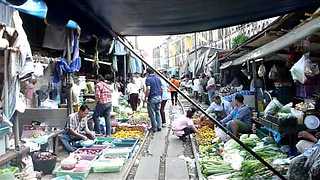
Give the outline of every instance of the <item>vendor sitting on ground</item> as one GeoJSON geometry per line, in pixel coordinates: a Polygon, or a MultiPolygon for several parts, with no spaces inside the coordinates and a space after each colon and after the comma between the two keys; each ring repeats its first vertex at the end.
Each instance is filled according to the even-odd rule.
{"type": "Polygon", "coordinates": [[[250,133],[252,128],[252,117],[250,108],[246,105],[244,103],[244,98],[241,94],[237,94],[235,97],[234,103],[235,107],[234,108],[228,116],[224,118],[221,122],[225,127],[226,125],[228,129],[232,131],[232,132],[235,136],[239,136],[239,133],[250,133]]]}
{"type": "Polygon", "coordinates": [[[221,98],[220,96],[216,95],[214,96],[213,96],[211,105],[210,105],[206,111],[208,113],[214,113],[216,117],[217,120],[219,121],[226,117],[228,115],[229,115],[232,110],[232,108],[231,103],[221,98]]]}
{"type": "Polygon", "coordinates": [[[301,153],[302,153],[306,152],[304,151],[312,147],[317,143],[319,138],[320,138],[320,132],[318,132],[314,134],[311,133],[306,131],[302,131],[298,133],[298,138],[301,139],[296,145],[297,150],[301,153]]]}
{"type": "Polygon", "coordinates": [[[197,130],[193,122],[192,117],[193,116],[195,111],[193,110],[188,110],[186,114],[176,119],[172,122],[172,129],[175,135],[179,137],[179,139],[185,142],[186,141],[186,137],[191,134],[197,132],[197,130]]]}
{"type": "Polygon", "coordinates": [[[89,109],[87,105],[81,105],[79,112],[74,113],[69,115],[69,122],[66,123],[66,127],[64,132],[63,133],[60,137],[60,139],[64,146],[67,151],[72,152],[76,150],[78,146],[77,144],[79,144],[77,142],[81,140],[86,140],[90,139],[92,140],[94,139],[94,135],[89,129],[87,123],[87,116],[89,112],[89,109]]]}

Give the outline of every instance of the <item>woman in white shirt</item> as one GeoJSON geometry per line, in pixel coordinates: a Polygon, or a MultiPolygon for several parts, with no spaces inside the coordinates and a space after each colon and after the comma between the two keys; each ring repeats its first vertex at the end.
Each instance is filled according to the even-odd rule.
{"type": "Polygon", "coordinates": [[[127,90],[129,97],[129,103],[134,113],[137,109],[137,108],[139,100],[139,85],[135,82],[136,81],[132,79],[128,80],[130,81],[127,86],[127,90]]]}

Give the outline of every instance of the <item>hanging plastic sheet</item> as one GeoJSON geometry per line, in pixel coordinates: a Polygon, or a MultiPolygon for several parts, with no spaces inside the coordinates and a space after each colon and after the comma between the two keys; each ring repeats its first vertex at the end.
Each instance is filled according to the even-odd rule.
{"type": "Polygon", "coordinates": [[[41,0],[27,0],[25,3],[19,6],[11,5],[11,6],[20,11],[24,13],[39,17],[44,19],[46,16],[48,10],[47,6],[45,2],[41,0]]]}
{"type": "Polygon", "coordinates": [[[126,55],[127,53],[123,44],[116,40],[115,39],[114,45],[115,53],[113,54],[118,55],[126,55]]]}
{"type": "Polygon", "coordinates": [[[57,62],[55,69],[54,77],[53,81],[54,83],[58,83],[60,81],[60,77],[65,73],[72,73],[77,72],[80,70],[81,66],[81,59],[79,56],[79,42],[78,35],[74,33],[72,45],[73,46],[72,50],[73,52],[72,61],[69,65],[65,58],[61,58],[60,61],[57,62]]]}
{"type": "Polygon", "coordinates": [[[134,56],[130,56],[129,66],[131,74],[132,73],[142,73],[142,65],[141,61],[139,61],[137,57],[133,55],[134,56]]]}
{"type": "Polygon", "coordinates": [[[0,23],[2,23],[6,25],[8,27],[12,27],[13,25],[12,17],[14,10],[15,12],[14,8],[7,6],[4,4],[0,3],[0,23]]]}
{"type": "MultiPolygon", "coordinates": [[[[14,25],[15,30],[18,34],[17,38],[14,41],[12,47],[19,48],[19,52],[14,51],[6,52],[5,54],[6,68],[5,77],[4,81],[5,81],[3,89],[4,103],[3,107],[4,107],[3,115],[5,120],[11,120],[14,114],[17,109],[17,104],[23,103],[19,97],[20,89],[20,80],[18,79],[23,79],[33,73],[34,69],[33,68],[33,63],[31,49],[25,32],[22,25],[22,21],[17,10],[13,14],[12,18],[14,25]]],[[[23,107],[18,109],[21,111],[24,111],[23,107]]],[[[14,31],[11,31],[10,35],[13,35],[14,31]]]]}

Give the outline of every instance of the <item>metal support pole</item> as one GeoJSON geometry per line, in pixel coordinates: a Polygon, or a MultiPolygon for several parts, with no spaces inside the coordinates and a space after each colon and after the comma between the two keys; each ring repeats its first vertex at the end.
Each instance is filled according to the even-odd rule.
{"type": "Polygon", "coordinates": [[[15,138],[14,136],[15,150],[18,151],[20,150],[20,136],[19,125],[19,121],[18,112],[16,111],[13,116],[14,120],[14,125],[13,123],[14,127],[13,125],[14,131],[13,129],[14,134],[15,138]]]}
{"type": "MultiPolygon", "coordinates": [[[[195,61],[193,62],[197,62],[198,55],[197,50],[197,35],[195,31],[194,35],[195,47],[195,61]]],[[[193,70],[192,74],[193,72],[192,77],[195,77],[195,68],[194,66],[193,70]]]]}
{"type": "Polygon", "coordinates": [[[127,77],[127,59],[126,58],[127,54],[125,54],[124,57],[124,63],[123,70],[124,68],[123,72],[124,70],[124,77],[123,75],[124,79],[124,92],[126,95],[126,91],[127,77]]]}
{"type": "MultiPolygon", "coordinates": [[[[68,114],[69,114],[73,113],[73,109],[72,94],[72,84],[71,77],[72,79],[71,73],[67,73],[67,87],[68,91],[67,89],[68,94],[67,105],[67,110],[68,114]]],[[[71,62],[71,40],[72,30],[68,30],[67,37],[67,59],[69,65],[71,62]]]]}
{"type": "MultiPolygon", "coordinates": [[[[3,89],[4,93],[4,98],[3,103],[5,108],[8,108],[9,106],[9,89],[8,80],[9,82],[8,72],[9,60],[10,52],[9,50],[5,50],[4,53],[4,87],[7,87],[3,89]]],[[[16,110],[15,112],[11,118],[12,119],[14,119],[13,127],[14,139],[15,150],[18,151],[19,151],[20,147],[19,146],[20,142],[19,125],[18,113],[16,110]]]]}
{"type": "Polygon", "coordinates": [[[180,89],[175,87],[173,83],[158,71],[147,62],[137,53],[132,49],[130,45],[127,45],[125,41],[121,38],[119,36],[115,36],[116,39],[120,42],[142,61],[145,64],[151,69],[160,77],[165,81],[171,86],[175,88],[180,95],[182,96],[187,100],[213,122],[215,125],[221,129],[233,139],[241,146],[253,156],[263,164],[276,175],[281,179],[283,180],[287,179],[282,175],[267,162],[257,154],[250,148],[247,146],[238,138],[234,135],[228,130],[218,121],[215,119],[204,110],[200,105],[195,102],[188,96],[183,93],[180,89]]]}
{"type": "Polygon", "coordinates": [[[252,71],[253,75],[254,87],[254,91],[255,105],[255,109],[258,114],[259,117],[258,99],[258,97],[257,92],[258,94],[257,87],[257,72],[255,59],[252,63],[252,71]]]}

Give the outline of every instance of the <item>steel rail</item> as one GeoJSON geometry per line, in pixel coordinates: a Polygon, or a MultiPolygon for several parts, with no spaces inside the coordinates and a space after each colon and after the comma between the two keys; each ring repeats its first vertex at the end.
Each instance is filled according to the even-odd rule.
{"type": "Polygon", "coordinates": [[[160,77],[175,89],[177,90],[177,92],[187,100],[195,107],[207,117],[218,127],[222,130],[233,139],[241,146],[247,151],[255,158],[268,168],[271,171],[282,180],[286,180],[286,178],[279,172],[268,163],[251,149],[245,145],[242,141],[234,135],[227,129],[218,121],[211,116],[195,102],[178,88],[172,83],[171,83],[169,79],[168,79],[157,70],[153,67],[136,52],[135,51],[131,46],[131,45],[126,43],[124,38],[123,38],[119,36],[115,36],[114,38],[124,45],[132,54],[134,54],[137,58],[151,69],[160,77]]]}

